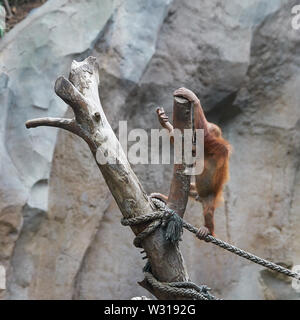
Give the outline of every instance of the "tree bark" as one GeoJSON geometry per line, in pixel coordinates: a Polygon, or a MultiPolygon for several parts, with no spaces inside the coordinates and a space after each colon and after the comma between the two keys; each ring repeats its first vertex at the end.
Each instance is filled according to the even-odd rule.
{"type": "MultiPolygon", "coordinates": [[[[190,180],[191,176],[185,173],[186,165],[183,160],[183,164],[174,164],[173,172],[173,176],[171,184],[167,203],[168,207],[174,210],[179,216],[183,218],[188,200],[190,187],[190,180]]],[[[184,137],[184,129],[192,129],[191,104],[187,99],[176,97],[174,98],[173,117],[173,125],[174,129],[179,129],[184,137]]],[[[182,152],[184,151],[182,147],[182,152]]],[[[182,146],[184,145],[182,142],[182,146]]]]}
{"type": "MultiPolygon", "coordinates": [[[[99,67],[95,57],[89,57],[81,62],[73,61],[68,81],[65,77],[58,78],[55,84],[55,93],[73,109],[75,117],[74,119],[45,118],[26,121],[26,127],[31,128],[41,126],[54,126],[70,131],[84,139],[88,144],[100,170],[108,186],[124,217],[129,218],[135,217],[156,211],[153,203],[144,190],[129,164],[120,144],[107,120],[100,101],[98,89],[99,83],[99,67]],[[99,157],[105,154],[110,158],[117,158],[117,164],[108,163],[104,164],[99,163],[99,157]]],[[[158,280],[163,282],[188,281],[188,276],[182,255],[179,250],[178,245],[167,242],[164,238],[164,230],[160,228],[143,240],[142,245],[148,257],[154,277],[158,280]]],[[[177,97],[174,102],[179,114],[182,107],[188,119],[190,104],[177,97]]],[[[158,299],[176,299],[180,297],[170,296],[148,287],[150,292],[154,294],[158,299]]],[[[147,225],[130,227],[136,235],[144,229],[147,225]]],[[[180,205],[185,207],[187,202],[186,187],[180,205]]],[[[177,168],[173,173],[181,172],[182,166],[178,172],[177,168]]],[[[191,125],[188,122],[187,127],[191,125]]]]}

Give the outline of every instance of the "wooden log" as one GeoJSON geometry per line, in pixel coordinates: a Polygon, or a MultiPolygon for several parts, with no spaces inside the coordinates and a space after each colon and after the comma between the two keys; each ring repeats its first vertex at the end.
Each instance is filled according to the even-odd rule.
{"type": "MultiPolygon", "coordinates": [[[[84,139],[88,144],[100,170],[122,214],[126,218],[134,217],[155,211],[154,205],[146,193],[132,169],[122,149],[120,144],[108,122],[101,104],[98,90],[99,82],[99,67],[95,57],[89,57],[80,63],[73,60],[69,80],[62,77],[58,78],[55,85],[55,93],[73,108],[75,119],[38,119],[26,121],[26,127],[31,128],[41,126],[53,126],[68,130],[84,139]],[[118,162],[114,163],[101,164],[98,159],[104,155],[111,159],[116,158],[118,162]]],[[[151,265],[152,272],[156,279],[164,282],[185,281],[189,279],[182,255],[177,244],[173,244],[165,240],[163,228],[159,228],[142,242],[143,247],[151,265]]],[[[179,299],[180,297],[171,296],[151,288],[146,283],[145,287],[159,299],[179,299]]],[[[179,98],[175,98],[178,109],[187,107],[186,101],[181,102],[179,98]]],[[[144,229],[146,226],[131,226],[132,230],[136,235],[144,229]]]]}
{"type": "MultiPolygon", "coordinates": [[[[183,158],[182,164],[174,164],[173,172],[173,176],[171,184],[167,203],[169,208],[173,209],[179,216],[183,217],[185,212],[188,199],[189,195],[190,185],[191,176],[185,173],[186,165],[183,158]]],[[[174,129],[179,129],[184,138],[184,129],[192,129],[191,104],[188,100],[178,97],[174,97],[173,116],[173,125],[174,129]]]]}

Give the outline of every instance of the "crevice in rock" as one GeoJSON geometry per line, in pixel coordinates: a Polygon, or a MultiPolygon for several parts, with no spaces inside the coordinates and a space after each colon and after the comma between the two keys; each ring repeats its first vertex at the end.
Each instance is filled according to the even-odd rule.
{"type": "Polygon", "coordinates": [[[84,253],[80,262],[78,269],[74,278],[73,287],[72,300],[76,300],[80,299],[80,289],[81,273],[84,267],[86,260],[87,257],[94,243],[100,228],[102,222],[105,217],[105,216],[109,209],[112,201],[114,201],[111,196],[111,200],[108,203],[106,208],[104,209],[103,214],[100,220],[99,221],[94,233],[89,244],[84,253]]]}
{"type": "Polygon", "coordinates": [[[238,90],[227,95],[223,100],[218,103],[208,112],[207,113],[207,117],[208,121],[222,125],[226,125],[227,123],[228,122],[234,120],[235,117],[239,115],[242,111],[239,107],[234,104],[234,102],[237,96],[238,90]]]}

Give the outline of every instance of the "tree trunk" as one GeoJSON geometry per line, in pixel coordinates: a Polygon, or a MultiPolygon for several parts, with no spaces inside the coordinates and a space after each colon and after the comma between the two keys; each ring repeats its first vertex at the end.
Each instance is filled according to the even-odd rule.
{"type": "MultiPolygon", "coordinates": [[[[73,60],[69,80],[62,77],[58,78],[55,85],[55,92],[60,97],[74,110],[75,119],[42,118],[26,121],[26,127],[31,128],[41,126],[54,126],[70,131],[84,139],[88,144],[111,192],[125,218],[130,218],[153,212],[157,210],[141,185],[137,177],[131,168],[116,136],[107,120],[100,101],[98,89],[99,81],[99,67],[95,57],[89,57],[80,63],[73,60]],[[116,164],[100,164],[99,159],[105,154],[109,158],[117,158],[116,164]]],[[[153,275],[157,280],[165,282],[184,281],[189,280],[183,258],[177,245],[165,241],[163,229],[160,228],[143,240],[142,245],[150,262],[153,275]]],[[[173,181],[178,178],[178,173],[180,178],[171,189],[173,200],[177,199],[177,206],[181,207],[181,214],[183,215],[187,200],[189,181],[189,177],[183,177],[182,172],[184,164],[178,169],[175,165],[173,181]],[[178,194],[178,188],[182,189],[178,194]]],[[[185,114],[185,118],[181,122],[182,127],[190,127],[189,115],[191,106],[186,100],[175,98],[173,107],[178,110],[176,114],[185,114]]],[[[178,299],[179,297],[166,295],[150,287],[144,280],[144,285],[159,299],[178,299]]],[[[141,226],[133,226],[132,230],[136,235],[144,229],[146,225],[141,226]]]]}

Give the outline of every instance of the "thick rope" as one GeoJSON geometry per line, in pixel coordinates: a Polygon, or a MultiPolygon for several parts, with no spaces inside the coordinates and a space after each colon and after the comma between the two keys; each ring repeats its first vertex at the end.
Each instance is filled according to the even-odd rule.
{"type": "Polygon", "coordinates": [[[212,295],[208,292],[209,288],[206,286],[200,286],[200,287],[195,284],[191,282],[173,282],[169,283],[163,282],[158,281],[150,272],[145,272],[144,274],[147,281],[153,288],[155,288],[161,292],[171,295],[191,298],[197,300],[219,300],[212,295]]]}
{"type": "MultiPolygon", "coordinates": [[[[165,236],[166,240],[174,242],[179,240],[182,233],[182,223],[178,215],[174,214],[175,212],[167,207],[165,209],[141,216],[130,218],[121,218],[121,224],[125,226],[133,226],[148,222],[151,222],[145,229],[136,236],[133,243],[137,248],[142,248],[142,241],[148,236],[161,226],[166,229],[165,236]],[[173,236],[177,233],[177,236],[173,236]]],[[[151,267],[149,261],[143,269],[145,278],[150,285],[160,291],[170,295],[190,298],[198,300],[220,300],[215,297],[208,291],[211,289],[204,285],[199,286],[190,281],[184,282],[170,282],[172,283],[161,282],[156,279],[151,272],[151,267]]]]}
{"type": "MultiPolygon", "coordinates": [[[[208,234],[203,240],[210,242],[224,249],[255,263],[263,266],[267,268],[294,278],[300,280],[300,274],[299,274],[281,266],[261,258],[257,256],[227,243],[208,234]]],[[[193,233],[197,234],[198,230],[197,228],[188,223],[182,219],[182,223],[184,228],[193,233]]],[[[163,211],[167,205],[162,201],[156,198],[151,198],[156,207],[163,211]]]]}
{"type": "Polygon", "coordinates": [[[133,226],[152,221],[152,223],[148,225],[145,229],[136,236],[134,240],[134,245],[139,248],[142,248],[141,242],[149,235],[153,233],[158,227],[160,227],[164,219],[166,218],[167,214],[163,211],[157,211],[152,213],[132,218],[122,218],[121,220],[121,224],[125,226],[133,226]]]}
{"type": "MultiPolygon", "coordinates": [[[[142,241],[148,236],[161,226],[166,229],[165,232],[165,237],[167,241],[176,242],[180,240],[184,228],[197,235],[198,233],[198,229],[187,222],[177,215],[175,211],[167,207],[167,205],[162,201],[156,198],[151,198],[152,201],[159,210],[155,212],[132,218],[122,218],[121,223],[125,226],[132,226],[151,222],[146,228],[135,237],[134,244],[137,247],[142,248],[142,241]]],[[[209,293],[210,288],[206,286],[198,286],[191,282],[173,282],[171,283],[161,282],[156,279],[151,272],[151,268],[147,264],[144,269],[145,278],[150,285],[162,292],[177,296],[187,297],[198,300],[220,300],[209,293]]],[[[225,242],[210,235],[208,235],[202,239],[198,237],[196,238],[210,242],[224,249],[262,266],[275,271],[300,280],[300,274],[297,273],[252,254],[225,242]]]]}

